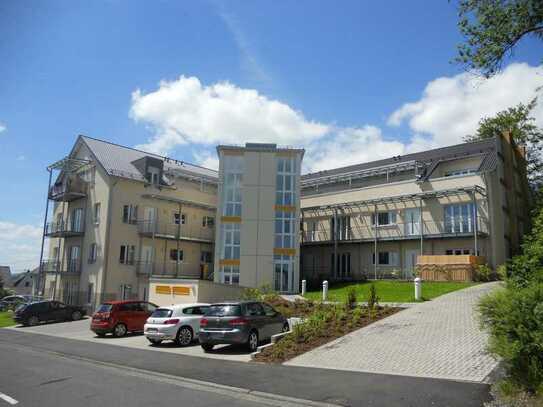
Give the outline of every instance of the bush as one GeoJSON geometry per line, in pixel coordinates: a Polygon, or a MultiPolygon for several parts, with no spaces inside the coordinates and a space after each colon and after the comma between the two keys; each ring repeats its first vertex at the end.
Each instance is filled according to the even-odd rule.
{"type": "Polygon", "coordinates": [[[491,280],[492,273],[492,269],[486,264],[482,264],[477,266],[475,274],[475,281],[483,282],[487,282],[491,280]]]}
{"type": "Polygon", "coordinates": [[[378,306],[379,297],[377,296],[377,292],[374,284],[372,283],[370,286],[368,299],[367,304],[369,305],[367,305],[370,310],[372,310],[377,306],[378,306]]]}
{"type": "Polygon", "coordinates": [[[495,292],[483,298],[479,305],[482,326],[490,332],[489,351],[503,359],[510,382],[534,394],[543,394],[543,284],[539,283],[520,289],[503,289],[495,292]]]}
{"type": "Polygon", "coordinates": [[[357,292],[355,287],[350,287],[347,292],[346,303],[347,308],[353,309],[356,306],[357,302],[357,292]]]}

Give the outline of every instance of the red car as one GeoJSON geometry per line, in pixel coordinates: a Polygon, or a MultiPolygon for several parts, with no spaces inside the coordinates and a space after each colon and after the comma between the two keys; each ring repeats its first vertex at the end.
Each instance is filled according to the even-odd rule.
{"type": "Polygon", "coordinates": [[[116,337],[121,337],[125,335],[129,332],[143,332],[145,323],[148,317],[153,313],[157,306],[154,304],[144,301],[132,300],[134,301],[112,301],[101,304],[97,311],[93,314],[91,324],[91,330],[101,337],[105,336],[106,334],[111,333],[116,337]]]}

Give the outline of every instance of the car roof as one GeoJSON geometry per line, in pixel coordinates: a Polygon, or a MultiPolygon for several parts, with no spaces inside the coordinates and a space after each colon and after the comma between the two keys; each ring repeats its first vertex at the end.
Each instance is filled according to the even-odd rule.
{"type": "Polygon", "coordinates": [[[172,310],[177,309],[182,309],[190,307],[201,306],[210,306],[210,304],[208,303],[185,303],[183,304],[177,304],[164,306],[160,306],[157,308],[164,309],[168,309],[172,310]]]}
{"type": "Polygon", "coordinates": [[[120,304],[137,303],[142,302],[146,302],[148,301],[136,300],[115,300],[113,301],[106,301],[101,304],[105,304],[116,305],[120,304]]]}
{"type": "Polygon", "coordinates": [[[241,305],[249,303],[262,303],[262,301],[258,300],[242,300],[240,301],[228,301],[213,303],[210,305],[241,305]]]}

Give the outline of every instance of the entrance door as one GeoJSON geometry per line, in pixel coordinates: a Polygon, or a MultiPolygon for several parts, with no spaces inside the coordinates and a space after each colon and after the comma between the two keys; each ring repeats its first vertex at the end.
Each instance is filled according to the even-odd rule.
{"type": "Polygon", "coordinates": [[[406,250],[405,253],[405,261],[404,268],[405,278],[409,279],[413,278],[415,274],[415,270],[417,262],[417,257],[420,253],[420,250],[406,250]]]}
{"type": "Polygon", "coordinates": [[[410,209],[406,209],[404,218],[405,224],[405,234],[408,236],[416,235],[420,235],[420,208],[412,208],[410,209]]]}
{"type": "Polygon", "coordinates": [[[157,209],[152,207],[144,207],[144,231],[149,233],[153,233],[156,232],[157,209]]]}
{"type": "Polygon", "coordinates": [[[80,247],[78,246],[71,246],[69,254],[68,271],[69,272],[77,272],[79,271],[80,257],[80,247]]]}
{"type": "Polygon", "coordinates": [[[274,268],[275,270],[275,290],[279,292],[292,292],[293,282],[293,264],[288,256],[282,256],[288,259],[275,260],[274,268]]]}
{"type": "Polygon", "coordinates": [[[75,232],[82,232],[83,230],[82,224],[83,216],[83,209],[81,208],[77,208],[73,210],[72,215],[72,231],[75,232]]]}

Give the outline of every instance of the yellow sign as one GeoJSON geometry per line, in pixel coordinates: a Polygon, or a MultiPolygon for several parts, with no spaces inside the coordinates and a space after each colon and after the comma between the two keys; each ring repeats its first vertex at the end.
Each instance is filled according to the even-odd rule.
{"type": "Polygon", "coordinates": [[[157,294],[171,294],[171,286],[157,285],[155,288],[156,295],[157,294]]]}
{"type": "Polygon", "coordinates": [[[190,286],[173,286],[173,294],[176,295],[182,295],[186,296],[190,295],[190,286]]]}

